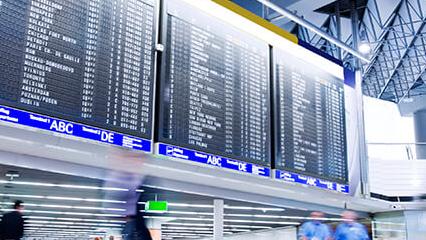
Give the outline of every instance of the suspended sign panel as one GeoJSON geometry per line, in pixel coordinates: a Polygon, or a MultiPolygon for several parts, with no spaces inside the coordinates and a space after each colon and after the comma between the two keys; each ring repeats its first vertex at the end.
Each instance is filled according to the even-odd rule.
{"type": "Polygon", "coordinates": [[[164,34],[166,44],[161,81],[160,122],[159,141],[170,144],[230,158],[270,166],[270,139],[269,56],[269,48],[268,44],[251,35],[234,28],[191,6],[182,1],[165,1],[164,23],[166,24],[164,34]]]}
{"type": "Polygon", "coordinates": [[[276,169],[282,169],[323,179],[345,183],[347,182],[347,161],[344,92],[344,85],[342,80],[319,68],[311,66],[303,60],[274,48],[275,85],[276,121],[277,130],[276,143],[277,158],[275,164],[276,169]]]}
{"type": "Polygon", "coordinates": [[[10,1],[2,1],[0,9],[0,89],[0,104],[84,124],[144,138],[151,139],[152,119],[152,103],[154,75],[154,55],[156,6],[153,0],[126,0],[122,1],[104,0],[46,1],[37,0],[25,1],[10,1]]]}

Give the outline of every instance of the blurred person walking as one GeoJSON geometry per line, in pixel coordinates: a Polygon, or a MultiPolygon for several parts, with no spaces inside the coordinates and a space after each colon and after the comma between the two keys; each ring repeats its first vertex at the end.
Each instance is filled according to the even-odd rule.
{"type": "Polygon", "coordinates": [[[24,209],[23,202],[19,200],[17,200],[14,204],[14,211],[4,214],[1,219],[0,226],[0,240],[18,240],[22,238],[24,234],[24,221],[22,213],[24,209]]]}
{"type": "Polygon", "coordinates": [[[145,219],[144,219],[142,214],[138,214],[134,216],[128,216],[127,219],[125,226],[123,230],[123,239],[126,240],[152,240],[151,234],[150,233],[145,223],[145,219]]]}
{"type": "Polygon", "coordinates": [[[342,215],[343,223],[339,224],[336,230],[334,238],[336,240],[368,240],[370,239],[368,235],[367,230],[363,225],[357,222],[356,221],[358,217],[356,213],[351,211],[346,211],[342,213],[342,215]]]}
{"type": "Polygon", "coordinates": [[[312,212],[310,216],[311,220],[306,222],[300,227],[298,236],[300,240],[331,240],[332,236],[330,228],[325,224],[321,221],[324,217],[324,213],[316,211],[317,212],[312,212]]]}

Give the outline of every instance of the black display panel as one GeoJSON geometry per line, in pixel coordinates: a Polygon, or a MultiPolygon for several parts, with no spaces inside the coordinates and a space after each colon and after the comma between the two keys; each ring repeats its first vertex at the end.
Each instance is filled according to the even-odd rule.
{"type": "Polygon", "coordinates": [[[163,34],[166,43],[161,80],[160,120],[158,141],[234,159],[270,166],[270,160],[269,52],[268,44],[257,39],[253,36],[236,29],[186,4],[182,1],[165,1],[166,5],[163,20],[166,28],[163,34]]]}
{"type": "Polygon", "coordinates": [[[344,85],[343,80],[337,78],[331,74],[298,58],[294,57],[283,51],[274,48],[276,124],[276,146],[277,158],[275,162],[276,168],[333,181],[347,183],[347,160],[344,95],[344,85]]]}
{"type": "Polygon", "coordinates": [[[152,106],[154,75],[154,62],[156,4],[153,0],[0,0],[0,103],[5,105],[85,124],[150,139],[152,130],[152,106]]]}

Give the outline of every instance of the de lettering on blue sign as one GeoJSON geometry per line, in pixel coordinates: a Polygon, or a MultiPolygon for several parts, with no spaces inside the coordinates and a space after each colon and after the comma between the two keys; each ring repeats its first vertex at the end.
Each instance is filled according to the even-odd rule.
{"type": "Polygon", "coordinates": [[[49,131],[68,135],[93,140],[99,142],[110,144],[147,152],[151,152],[151,141],[135,137],[125,135],[101,129],[87,126],[62,120],[15,109],[3,106],[0,106],[0,121],[12,123],[35,128],[49,131]]]}
{"type": "Polygon", "coordinates": [[[176,158],[213,166],[220,168],[233,170],[259,176],[270,177],[271,172],[270,168],[259,166],[253,164],[235,160],[230,159],[205,153],[165,144],[159,142],[158,147],[158,154],[165,156],[170,157],[176,158]]]}
{"type": "Polygon", "coordinates": [[[280,170],[276,170],[275,173],[275,178],[281,180],[283,180],[289,182],[293,182],[305,185],[312,186],[342,193],[349,193],[349,186],[347,185],[338,184],[333,182],[320,179],[312,177],[305,176],[294,173],[289,172],[280,170]]]}

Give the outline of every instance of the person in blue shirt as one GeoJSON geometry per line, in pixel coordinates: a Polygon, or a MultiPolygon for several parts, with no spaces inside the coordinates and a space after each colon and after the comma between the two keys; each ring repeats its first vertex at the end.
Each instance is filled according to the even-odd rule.
{"type": "Polygon", "coordinates": [[[330,228],[325,224],[320,221],[324,218],[324,214],[321,212],[312,212],[311,215],[311,221],[306,222],[300,227],[298,236],[300,240],[331,240],[332,236],[330,228]]]}
{"type": "Polygon", "coordinates": [[[366,228],[361,224],[357,222],[356,223],[357,218],[357,214],[355,212],[349,211],[345,211],[342,215],[343,222],[338,226],[335,232],[334,239],[335,240],[368,240],[370,239],[366,228]]]}

